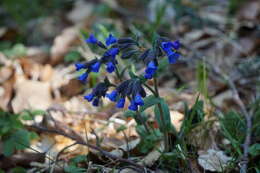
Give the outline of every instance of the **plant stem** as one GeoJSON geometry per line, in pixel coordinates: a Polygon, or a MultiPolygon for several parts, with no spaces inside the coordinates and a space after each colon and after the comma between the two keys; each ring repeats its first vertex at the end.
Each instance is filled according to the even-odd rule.
{"type": "Polygon", "coordinates": [[[148,126],[141,115],[141,114],[137,109],[136,114],[136,119],[138,120],[142,123],[148,134],[150,134],[150,131],[148,126]]]}
{"type": "MultiPolygon", "coordinates": [[[[148,134],[150,134],[150,131],[148,126],[141,116],[141,114],[137,109],[136,114],[135,118],[134,116],[136,122],[139,120],[145,128],[148,134]]],[[[116,67],[116,70],[115,73],[116,71],[116,75],[119,79],[121,83],[122,81],[122,76],[121,76],[119,71],[116,65],[115,69],[116,67]]],[[[130,99],[130,97],[128,96],[129,101],[130,99]]]]}
{"type": "Polygon", "coordinates": [[[152,95],[155,95],[156,97],[157,94],[150,86],[145,83],[143,85],[149,90],[154,94],[152,95]]]}
{"type": "MultiPolygon", "coordinates": [[[[164,138],[165,152],[169,151],[169,137],[168,132],[165,131],[163,136],[164,138]]],[[[166,127],[163,113],[163,109],[161,104],[160,102],[157,104],[159,109],[160,114],[160,118],[164,127],[166,127]]],[[[158,85],[156,77],[152,78],[154,79],[154,84],[155,96],[158,98],[160,98],[158,87],[158,85]]]]}

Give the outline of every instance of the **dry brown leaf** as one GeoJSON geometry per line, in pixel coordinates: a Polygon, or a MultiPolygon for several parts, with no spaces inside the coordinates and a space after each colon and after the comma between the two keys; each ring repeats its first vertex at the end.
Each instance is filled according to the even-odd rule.
{"type": "Polygon", "coordinates": [[[78,33],[77,28],[73,27],[69,27],[71,28],[67,28],[62,31],[61,35],[57,36],[54,41],[54,44],[51,49],[51,56],[50,63],[55,65],[61,61],[66,53],[68,52],[71,46],[77,42],[78,38],[78,33]]]}
{"type": "Polygon", "coordinates": [[[224,152],[219,150],[210,149],[206,151],[203,151],[199,152],[199,156],[198,161],[199,165],[203,167],[205,170],[222,172],[225,167],[226,167],[228,163],[232,158],[227,156],[226,156],[224,152]]]}
{"type": "Polygon", "coordinates": [[[129,144],[124,144],[119,147],[119,148],[112,151],[110,153],[119,157],[123,157],[124,152],[122,151],[126,151],[125,152],[133,150],[135,147],[136,149],[136,146],[140,143],[140,139],[139,138],[134,140],[133,140],[128,143],[129,144]]]}
{"type": "Polygon", "coordinates": [[[43,64],[48,62],[49,57],[48,53],[44,51],[40,48],[36,47],[28,47],[26,53],[27,53],[26,57],[27,55],[27,58],[37,63],[43,64]]]}
{"type": "Polygon", "coordinates": [[[44,66],[41,68],[41,70],[40,77],[41,81],[50,81],[52,78],[54,72],[52,66],[48,64],[44,66]]]}
{"type": "Polygon", "coordinates": [[[259,0],[250,0],[248,1],[246,2],[248,3],[244,3],[242,7],[238,12],[239,19],[250,20],[255,20],[259,22],[259,18],[256,17],[259,17],[260,11],[260,5],[259,0]]]}
{"type": "Polygon", "coordinates": [[[45,110],[51,105],[52,101],[51,91],[49,83],[36,81],[27,80],[20,76],[18,76],[16,82],[14,86],[16,95],[12,101],[12,106],[13,110],[17,113],[20,112],[25,109],[40,109],[45,110]]]}
{"type": "Polygon", "coordinates": [[[181,113],[177,111],[170,111],[171,121],[176,130],[179,131],[181,127],[183,118],[184,118],[184,115],[181,113]]]}
{"type": "Polygon", "coordinates": [[[3,67],[1,67],[0,70],[0,84],[3,83],[10,78],[13,73],[13,68],[5,66],[3,67]]]}
{"type": "Polygon", "coordinates": [[[164,146],[162,142],[158,145],[158,147],[152,151],[142,159],[139,163],[140,164],[142,164],[146,166],[151,166],[158,160],[161,155],[161,152],[158,151],[162,151],[164,150],[164,146]]]}
{"type": "Polygon", "coordinates": [[[2,86],[0,86],[0,108],[6,111],[9,110],[9,106],[8,106],[11,99],[13,93],[13,89],[14,79],[10,79],[10,80],[4,82],[2,86]]]}
{"type": "Polygon", "coordinates": [[[67,16],[69,20],[73,22],[74,24],[78,24],[81,23],[87,19],[91,14],[94,7],[93,4],[86,1],[80,0],[77,1],[76,0],[73,8],[72,11],[69,12],[67,16]]]}

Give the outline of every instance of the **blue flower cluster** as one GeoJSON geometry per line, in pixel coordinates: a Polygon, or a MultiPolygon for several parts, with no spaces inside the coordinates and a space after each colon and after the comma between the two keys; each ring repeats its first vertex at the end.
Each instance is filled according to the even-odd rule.
{"type": "Polygon", "coordinates": [[[85,99],[89,102],[93,101],[92,102],[93,107],[94,106],[98,106],[100,101],[101,96],[102,97],[105,97],[106,93],[108,89],[109,85],[108,83],[103,82],[101,83],[100,83],[94,88],[90,94],[84,96],[84,100],[85,99]]]}
{"type": "Polygon", "coordinates": [[[169,41],[167,42],[163,42],[162,41],[161,46],[163,50],[166,54],[168,58],[169,63],[172,64],[177,63],[175,62],[179,59],[180,55],[177,51],[180,47],[180,43],[178,40],[173,42],[169,41]]]}
{"type": "Polygon", "coordinates": [[[127,96],[130,100],[130,104],[128,108],[130,110],[134,111],[138,110],[138,106],[140,106],[144,105],[144,103],[143,99],[146,95],[146,93],[139,79],[131,79],[121,83],[117,88],[110,93],[108,94],[106,94],[106,96],[109,100],[113,102],[117,102],[116,105],[117,108],[123,108],[125,103],[125,99],[127,96]]]}
{"type": "Polygon", "coordinates": [[[162,40],[158,40],[158,44],[154,51],[150,49],[149,49],[144,52],[141,57],[143,59],[146,64],[145,75],[143,76],[147,79],[152,79],[154,76],[158,67],[158,59],[157,59],[160,55],[163,56],[161,49],[163,50],[163,52],[167,55],[169,63],[172,64],[176,63],[180,56],[181,55],[177,52],[180,47],[180,43],[178,40],[173,42],[171,41],[165,41],[163,38],[162,40]]]}
{"type": "MultiPolygon", "coordinates": [[[[76,63],[75,66],[77,71],[84,69],[84,73],[77,78],[84,83],[86,81],[90,72],[98,73],[103,63],[106,67],[106,71],[110,73],[114,72],[118,63],[116,57],[121,52],[121,59],[127,59],[136,57],[136,61],[142,60],[146,66],[145,71],[144,78],[148,79],[152,79],[155,75],[158,68],[159,63],[159,58],[166,55],[170,64],[174,63],[179,59],[180,55],[177,50],[180,48],[180,43],[178,40],[173,42],[166,38],[160,37],[156,40],[154,48],[146,49],[144,52],[138,41],[128,37],[118,39],[111,34],[105,39],[105,43],[103,43],[96,38],[93,34],[90,34],[88,38],[86,39],[86,43],[95,45],[105,50],[103,54],[100,58],[96,58],[90,61],[83,63],[76,63]]],[[[125,104],[126,99],[128,98],[130,102],[128,109],[134,111],[138,110],[139,106],[144,105],[144,97],[146,97],[146,93],[142,85],[143,81],[138,78],[134,78],[124,81],[115,88],[111,93],[107,93],[108,89],[112,86],[114,87],[116,85],[111,85],[107,78],[106,78],[105,82],[100,83],[94,88],[90,94],[83,96],[87,101],[92,102],[92,106],[98,106],[100,102],[100,97],[106,97],[111,101],[116,103],[116,108],[123,108],[125,104]]]]}
{"type": "Polygon", "coordinates": [[[94,44],[102,48],[106,49],[106,50],[101,58],[93,60],[84,64],[80,63],[76,63],[75,66],[77,71],[82,70],[80,69],[85,69],[85,72],[77,78],[84,83],[87,79],[89,73],[92,72],[99,72],[99,70],[102,64],[105,64],[107,72],[111,73],[115,71],[115,65],[118,63],[115,56],[119,54],[119,48],[116,46],[117,38],[115,38],[111,33],[106,39],[106,45],[104,45],[101,41],[97,40],[93,34],[89,34],[91,35],[86,39],[86,42],[90,44],[94,44]],[[107,46],[110,46],[108,49],[107,46]]]}

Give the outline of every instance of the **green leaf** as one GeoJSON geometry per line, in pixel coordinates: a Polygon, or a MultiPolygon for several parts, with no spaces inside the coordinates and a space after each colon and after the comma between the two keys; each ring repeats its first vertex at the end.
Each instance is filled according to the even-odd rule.
{"type": "Polygon", "coordinates": [[[22,120],[33,120],[33,118],[29,112],[27,111],[23,111],[25,112],[22,112],[20,116],[22,120]]]}
{"type": "Polygon", "coordinates": [[[198,84],[197,84],[198,86],[197,87],[200,93],[202,93],[207,99],[208,95],[208,87],[207,83],[208,77],[208,71],[206,65],[206,64],[203,60],[203,62],[198,63],[196,70],[196,76],[197,80],[196,80],[198,84]]]}
{"type": "Polygon", "coordinates": [[[30,146],[30,132],[24,129],[19,129],[12,134],[6,139],[4,141],[4,153],[6,156],[10,156],[14,151],[15,149],[20,150],[24,149],[29,146],[30,146]]]}
{"type": "Polygon", "coordinates": [[[36,134],[38,133],[33,132],[30,132],[29,135],[30,140],[37,139],[40,137],[36,134]]]}
{"type": "Polygon", "coordinates": [[[260,144],[258,143],[251,145],[249,149],[249,153],[253,156],[256,156],[260,155],[260,144]]]}
{"type": "Polygon", "coordinates": [[[134,65],[131,65],[131,67],[129,71],[129,77],[130,75],[131,79],[135,79],[138,78],[137,73],[136,75],[136,70],[134,65]]]}
{"type": "Polygon", "coordinates": [[[70,160],[72,162],[75,164],[82,162],[84,162],[88,159],[86,159],[86,155],[79,155],[75,157],[70,160]]]}
{"type": "Polygon", "coordinates": [[[128,110],[124,112],[124,116],[128,118],[129,117],[135,117],[136,113],[135,111],[128,110]]]}
{"type": "Polygon", "coordinates": [[[120,126],[120,127],[115,130],[118,132],[123,131],[127,129],[127,127],[123,125],[120,126]]]}
{"type": "Polygon", "coordinates": [[[240,155],[242,155],[242,152],[240,146],[243,142],[245,137],[246,127],[245,120],[242,116],[237,113],[233,111],[229,112],[230,113],[225,114],[223,118],[220,118],[220,123],[221,131],[226,138],[230,141],[236,152],[240,155]]]}
{"type": "Polygon", "coordinates": [[[161,99],[157,97],[153,96],[155,95],[151,95],[147,97],[144,99],[144,105],[140,107],[140,112],[142,112],[146,110],[148,108],[155,105],[156,104],[160,103],[161,101],[161,99]]]}
{"type": "Polygon", "coordinates": [[[173,127],[171,123],[171,120],[169,108],[167,104],[164,99],[161,98],[160,100],[161,100],[159,105],[156,105],[154,111],[156,120],[158,123],[159,127],[162,132],[168,132],[173,129],[173,127]]]}
{"type": "Polygon", "coordinates": [[[40,115],[44,115],[46,112],[43,110],[42,110],[38,109],[40,110],[35,110],[31,111],[31,112],[33,116],[40,115]]]}
{"type": "Polygon", "coordinates": [[[25,46],[22,44],[17,44],[15,45],[10,49],[6,50],[3,51],[3,52],[7,57],[14,58],[21,56],[24,56],[25,55],[27,50],[25,46]]]}
{"type": "Polygon", "coordinates": [[[189,109],[187,104],[185,102],[184,106],[185,114],[185,118],[182,124],[181,131],[184,135],[186,134],[199,123],[203,121],[204,119],[205,114],[203,109],[203,105],[204,105],[203,101],[199,100],[199,98],[198,96],[194,105],[193,105],[191,109],[189,109]]]}
{"type": "Polygon", "coordinates": [[[142,125],[137,125],[136,128],[137,133],[142,137],[145,137],[147,134],[147,132],[144,126],[142,125]]]}
{"type": "Polygon", "coordinates": [[[99,30],[100,32],[101,30],[101,34],[105,37],[109,36],[110,32],[109,30],[108,32],[108,30],[104,25],[100,24],[98,24],[97,27],[99,30]]]}
{"type": "Polygon", "coordinates": [[[3,141],[3,153],[5,156],[9,156],[12,155],[15,149],[15,143],[11,137],[10,139],[3,141]]]}
{"type": "Polygon", "coordinates": [[[72,51],[71,51],[66,55],[64,59],[66,63],[67,62],[75,62],[80,61],[82,57],[80,53],[78,51],[74,50],[72,51]]]}
{"type": "Polygon", "coordinates": [[[74,165],[70,165],[66,167],[65,166],[64,171],[67,173],[85,173],[86,171],[86,169],[84,168],[80,168],[74,165]]]}
{"type": "Polygon", "coordinates": [[[10,170],[12,171],[10,172],[15,173],[26,173],[26,169],[25,169],[21,167],[16,167],[10,170]]]}

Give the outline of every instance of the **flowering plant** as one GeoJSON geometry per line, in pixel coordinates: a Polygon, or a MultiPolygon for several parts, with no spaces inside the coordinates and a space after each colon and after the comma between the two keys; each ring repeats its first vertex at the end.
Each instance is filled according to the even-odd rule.
{"type": "Polygon", "coordinates": [[[164,58],[163,57],[167,56],[169,64],[174,64],[179,59],[180,55],[178,51],[180,47],[180,43],[178,40],[172,41],[168,38],[159,36],[157,35],[154,40],[152,48],[144,48],[138,39],[134,39],[130,37],[120,38],[116,38],[111,34],[106,38],[105,43],[101,42],[91,33],[86,40],[86,43],[94,45],[104,50],[103,55],[99,58],[95,58],[87,62],[76,63],[75,66],[77,71],[84,71],[78,78],[81,82],[86,83],[89,73],[98,73],[101,67],[105,65],[107,73],[115,73],[120,82],[119,84],[113,84],[107,78],[102,82],[98,83],[93,89],[92,92],[83,97],[94,106],[99,106],[102,98],[106,98],[113,102],[116,102],[116,108],[124,108],[126,100],[127,98],[130,102],[128,108],[136,121],[142,124],[148,133],[150,133],[150,128],[140,114],[148,107],[155,106],[155,114],[156,120],[160,127],[160,131],[164,133],[165,149],[167,150],[169,141],[168,137],[168,133],[174,129],[171,124],[168,105],[166,103],[163,98],[160,98],[157,81],[158,70],[161,62],[164,58]],[[119,65],[119,61],[132,59],[135,65],[130,67],[126,67],[120,71],[119,65]],[[144,73],[137,75],[134,71],[136,65],[140,67],[139,62],[143,62],[145,66],[144,73]],[[127,79],[123,78],[123,73],[128,70],[130,78],[127,79]],[[153,87],[148,84],[148,80],[154,80],[153,87]],[[146,89],[150,91],[151,95],[148,96],[146,89]],[[107,92],[110,88],[114,88],[111,92],[107,92]]]}

